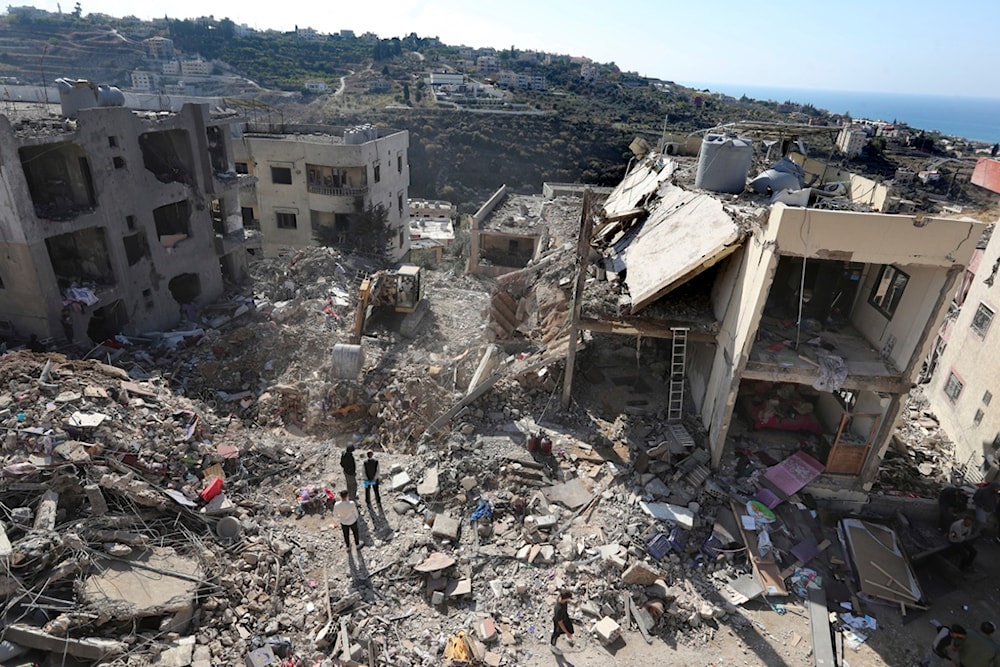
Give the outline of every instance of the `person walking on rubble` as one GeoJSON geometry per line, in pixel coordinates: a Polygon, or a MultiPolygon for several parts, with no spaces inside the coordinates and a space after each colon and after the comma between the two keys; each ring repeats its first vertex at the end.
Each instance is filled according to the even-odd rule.
{"type": "Polygon", "coordinates": [[[554,608],[553,623],[553,632],[550,641],[550,648],[555,653],[561,653],[557,646],[557,639],[561,634],[565,634],[571,647],[573,646],[573,624],[568,612],[568,604],[572,597],[572,592],[568,589],[563,588],[559,593],[559,596],[554,608]]]}
{"type": "Polygon", "coordinates": [[[378,473],[379,471],[379,464],[378,460],[374,458],[374,452],[370,449],[367,453],[367,457],[363,464],[365,478],[363,482],[365,493],[366,506],[371,507],[371,490],[374,489],[374,493],[378,507],[382,506],[379,487],[378,473]]]}
{"type": "Polygon", "coordinates": [[[363,546],[360,541],[359,536],[359,522],[360,516],[356,505],[354,501],[350,499],[347,490],[340,491],[340,499],[334,505],[333,512],[334,516],[341,526],[347,550],[350,551],[350,534],[353,533],[355,544],[359,552],[363,546]]]}
{"type": "Polygon", "coordinates": [[[357,495],[356,462],[353,455],[354,449],[354,445],[349,444],[342,455],[340,461],[346,480],[347,491],[352,501],[357,501],[357,495]]]}
{"type": "Polygon", "coordinates": [[[949,530],[948,537],[950,544],[950,549],[951,553],[956,553],[961,556],[960,569],[965,572],[971,569],[978,552],[973,545],[974,538],[973,527],[973,521],[971,517],[965,517],[954,521],[949,530]]]}
{"type": "Polygon", "coordinates": [[[961,517],[967,508],[968,504],[968,497],[963,489],[955,486],[949,486],[942,489],[938,497],[939,515],[939,524],[942,531],[948,531],[953,522],[961,517]]]}

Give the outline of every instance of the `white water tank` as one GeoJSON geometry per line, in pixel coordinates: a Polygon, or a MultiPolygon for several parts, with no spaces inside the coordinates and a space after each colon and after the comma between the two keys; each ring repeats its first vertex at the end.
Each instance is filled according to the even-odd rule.
{"type": "Polygon", "coordinates": [[[696,175],[695,187],[719,193],[741,193],[745,189],[747,176],[753,155],[753,147],[750,139],[718,134],[708,134],[702,142],[696,175]]]}

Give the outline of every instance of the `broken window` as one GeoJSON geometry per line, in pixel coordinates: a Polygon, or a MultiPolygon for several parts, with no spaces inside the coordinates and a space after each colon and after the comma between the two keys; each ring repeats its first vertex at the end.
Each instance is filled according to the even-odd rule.
{"type": "Polygon", "coordinates": [[[398,173],[402,173],[403,167],[403,156],[401,152],[397,157],[397,165],[398,173]]]}
{"type": "Polygon", "coordinates": [[[972,330],[977,333],[980,338],[984,338],[991,324],[994,315],[994,311],[983,303],[980,303],[974,316],[971,323],[972,330]]]}
{"type": "Polygon", "coordinates": [[[115,155],[112,159],[114,168],[117,169],[121,169],[125,168],[126,164],[124,158],[115,155]]]}
{"type": "Polygon", "coordinates": [[[380,164],[376,162],[373,166],[373,181],[376,183],[380,182],[380,164]]]}
{"type": "Polygon", "coordinates": [[[114,148],[118,146],[117,136],[108,136],[108,143],[109,147],[114,148]]]}
{"type": "Polygon", "coordinates": [[[139,232],[122,238],[128,263],[131,266],[136,264],[142,259],[149,256],[149,249],[147,239],[144,232],[139,232]]]}
{"type": "Polygon", "coordinates": [[[984,417],[984,413],[981,409],[977,409],[973,420],[975,425],[979,425],[984,417]]]}
{"type": "Polygon", "coordinates": [[[151,289],[143,289],[142,293],[146,309],[151,311],[155,305],[151,289]]]}
{"type": "Polygon", "coordinates": [[[153,214],[157,235],[160,242],[164,247],[171,248],[190,236],[189,218],[190,214],[188,200],[184,200],[153,209],[153,214]]]}
{"type": "Polygon", "coordinates": [[[992,394],[990,391],[986,391],[983,396],[982,400],[984,404],[988,406],[990,403],[992,399],[992,394]]]}
{"type": "Polygon", "coordinates": [[[241,215],[243,224],[245,228],[252,228],[256,223],[254,215],[254,211],[253,207],[241,207],[241,215]]]}
{"type": "Polygon", "coordinates": [[[234,163],[235,172],[238,174],[249,174],[248,166],[247,162],[238,161],[234,163]]]}
{"type": "Polygon", "coordinates": [[[171,279],[168,284],[169,289],[173,298],[181,305],[193,303],[201,294],[201,288],[199,274],[191,273],[185,273],[177,276],[171,279]]]}
{"type": "Polygon", "coordinates": [[[295,213],[283,212],[276,212],[276,220],[277,228],[282,229],[297,229],[297,217],[295,213]]]}
{"type": "Polygon", "coordinates": [[[398,209],[401,214],[402,214],[404,209],[403,197],[402,193],[398,193],[398,209]]]}
{"type": "Polygon", "coordinates": [[[126,221],[127,227],[130,231],[135,229],[135,215],[126,215],[126,221]]]}
{"type": "Polygon", "coordinates": [[[277,184],[285,184],[292,185],[292,175],[291,168],[287,167],[281,167],[271,166],[271,173],[272,183],[277,184]]]}
{"type": "Polygon", "coordinates": [[[890,265],[883,265],[869,297],[869,303],[885,316],[891,320],[900,301],[909,278],[907,274],[890,265]]]}
{"type": "Polygon", "coordinates": [[[225,208],[223,200],[219,198],[212,198],[210,206],[210,215],[213,225],[213,229],[216,234],[225,235],[226,231],[225,226],[225,208]]]}
{"type": "Polygon", "coordinates": [[[164,183],[177,182],[189,184],[193,182],[192,167],[192,159],[188,134],[185,130],[172,130],[144,133],[139,136],[139,145],[142,152],[144,165],[159,181],[164,183]]]}
{"type": "Polygon", "coordinates": [[[100,227],[92,227],[78,231],[46,238],[46,246],[53,271],[62,289],[73,284],[92,283],[103,285],[113,285],[115,281],[104,228],[100,227]]]}
{"type": "Polygon", "coordinates": [[[212,168],[215,173],[223,173],[228,172],[228,157],[225,150],[225,142],[221,131],[218,126],[210,126],[206,128],[208,148],[212,168]]]}
{"type": "Polygon", "coordinates": [[[19,151],[22,166],[36,213],[40,218],[62,220],[71,219],[83,212],[88,212],[96,207],[96,198],[88,160],[82,148],[72,143],[59,143],[22,147],[19,151]]]}
{"type": "Polygon", "coordinates": [[[957,400],[964,387],[964,383],[960,379],[954,372],[950,372],[946,383],[944,387],[944,392],[949,399],[953,402],[957,400]]]}

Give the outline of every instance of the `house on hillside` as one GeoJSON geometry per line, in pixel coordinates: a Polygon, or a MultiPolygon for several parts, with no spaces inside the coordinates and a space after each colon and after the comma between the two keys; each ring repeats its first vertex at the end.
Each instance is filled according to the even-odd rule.
{"type": "Polygon", "coordinates": [[[246,275],[246,241],[240,215],[240,196],[251,179],[234,174],[229,125],[234,117],[211,114],[207,105],[186,104],[179,113],[145,113],[122,107],[82,107],[75,97],[72,109],[63,108],[63,115],[75,115],[75,124],[68,124],[65,118],[18,120],[0,117],[0,150],[7,157],[0,181],[0,338],[25,338],[32,333],[43,339],[62,340],[68,324],[77,343],[100,342],[118,333],[136,334],[173,327],[180,318],[181,308],[196,308],[220,298],[225,280],[240,282],[246,275]]]}
{"type": "Polygon", "coordinates": [[[409,132],[382,129],[369,125],[353,127],[315,126],[259,126],[251,122],[239,129],[240,136],[236,143],[236,171],[258,176],[255,199],[244,213],[244,219],[259,221],[264,255],[273,256],[287,249],[315,245],[320,237],[333,244],[356,251],[372,239],[372,216],[384,218],[385,254],[392,261],[404,260],[409,250],[408,209],[409,169],[407,155],[409,144],[409,132]]]}
{"type": "Polygon", "coordinates": [[[654,152],[639,159],[619,185],[596,210],[586,214],[578,263],[594,265],[590,280],[583,282],[574,301],[582,305],[574,326],[587,334],[580,340],[588,349],[569,346],[566,381],[574,390],[592,391],[606,401],[622,395],[622,414],[661,414],[668,421],[695,423],[703,434],[713,468],[737,455],[738,443],[761,442],[777,460],[804,448],[824,473],[807,487],[810,494],[863,499],[874,481],[903,406],[958,281],[970,263],[984,225],[973,221],[855,211],[860,206],[844,199],[844,206],[822,208],[771,203],[771,196],[720,196],[714,192],[690,187],[676,170],[677,160],[654,152]],[[573,388],[576,356],[588,382],[573,388]]]}

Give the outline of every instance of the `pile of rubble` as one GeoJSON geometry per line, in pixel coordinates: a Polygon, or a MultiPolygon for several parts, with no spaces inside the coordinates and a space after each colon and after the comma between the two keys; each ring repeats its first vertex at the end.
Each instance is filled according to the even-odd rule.
{"type": "MultiPolygon", "coordinates": [[[[19,351],[0,357],[0,422],[5,428],[0,494],[7,512],[0,554],[10,564],[3,585],[11,651],[44,651],[107,664],[229,664],[284,655],[291,665],[368,659],[385,664],[437,664],[455,633],[463,632],[469,650],[488,664],[523,664],[545,644],[552,598],[559,587],[572,587],[593,639],[613,643],[628,621],[650,637],[661,634],[690,645],[711,641],[720,620],[745,625],[726,586],[749,567],[738,550],[706,549],[726,493],[708,484],[705,451],[652,418],[629,422],[627,429],[594,435],[593,429],[544,424],[551,453],[527,449],[541,427],[529,418],[543,406],[524,397],[523,411],[490,400],[467,411],[435,442],[424,439],[413,454],[381,453],[386,510],[364,512],[365,555],[345,562],[336,526],[320,511],[298,512],[297,493],[302,487],[338,488],[341,479],[331,441],[289,437],[284,431],[245,428],[241,419],[217,415],[198,400],[174,393],[165,379],[136,380],[118,366],[19,351]]],[[[382,449],[375,434],[351,439],[360,446],[382,449]]]]}
{"type": "MultiPolygon", "coordinates": [[[[967,479],[961,462],[955,460],[954,444],[940,426],[919,386],[909,394],[903,412],[903,417],[892,438],[892,444],[881,464],[874,488],[878,491],[895,495],[914,495],[927,498],[936,498],[941,488],[955,482],[978,481],[971,478],[967,479]]],[[[974,461],[973,467],[979,463],[974,461]]]]}

